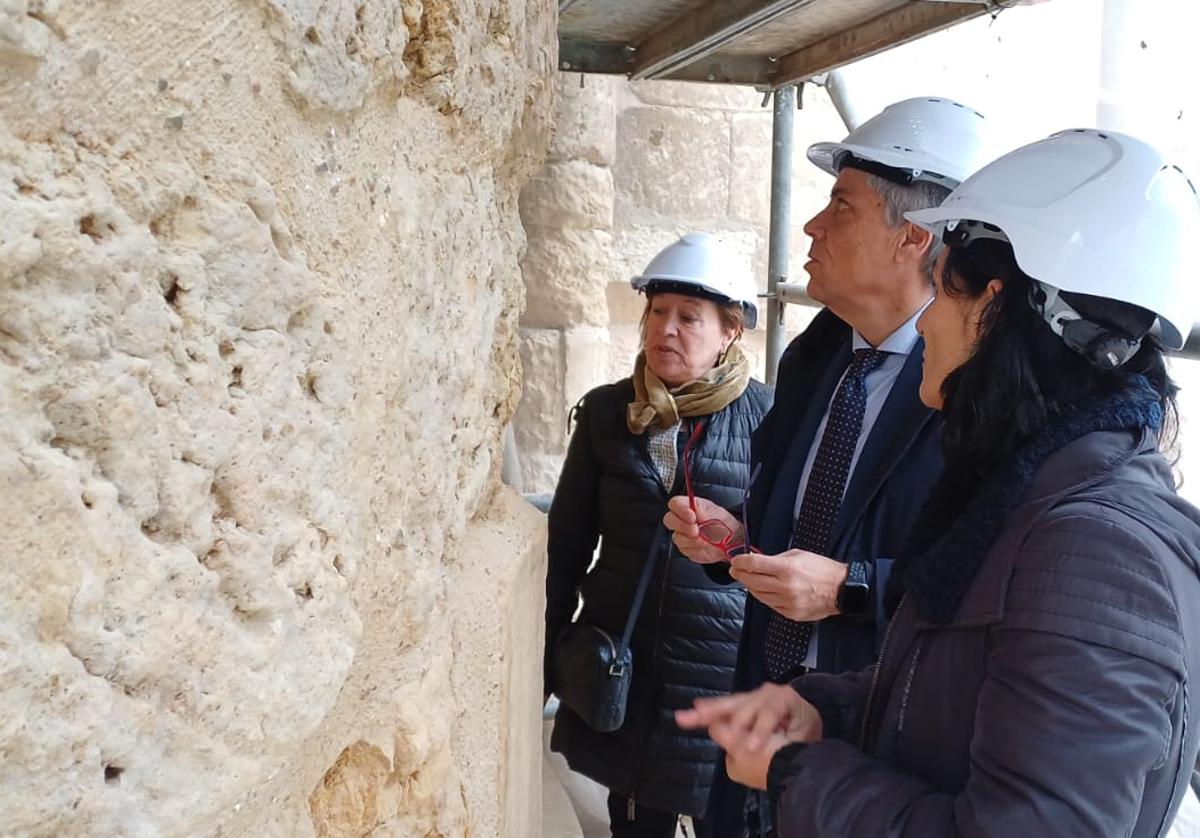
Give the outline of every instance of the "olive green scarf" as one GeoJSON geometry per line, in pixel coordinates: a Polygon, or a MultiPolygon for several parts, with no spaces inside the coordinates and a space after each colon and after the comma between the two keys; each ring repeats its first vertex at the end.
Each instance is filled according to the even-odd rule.
{"type": "Polygon", "coordinates": [[[720,411],[738,398],[748,386],[751,371],[749,359],[735,342],[729,348],[716,366],[701,377],[670,389],[646,364],[644,350],[637,355],[633,377],[635,400],[627,405],[627,425],[632,434],[639,435],[651,427],[670,428],[682,418],[709,415],[720,411]]]}

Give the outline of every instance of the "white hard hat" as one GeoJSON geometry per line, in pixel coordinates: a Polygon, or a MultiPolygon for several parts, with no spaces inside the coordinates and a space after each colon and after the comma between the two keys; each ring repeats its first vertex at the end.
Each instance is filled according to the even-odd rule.
{"type": "MultiPolygon", "coordinates": [[[[1189,177],[1149,144],[1124,134],[1090,129],[1073,129],[1020,148],[987,165],[950,194],[939,207],[906,213],[907,219],[938,234],[958,229],[961,222],[981,222],[1003,232],[1022,271],[1041,283],[1061,291],[1089,295],[1141,306],[1159,317],[1155,330],[1166,349],[1182,349],[1197,315],[1197,284],[1200,279],[1200,199],[1189,177]]],[[[964,238],[972,238],[982,225],[961,224],[964,238]]]]}
{"type": "Polygon", "coordinates": [[[854,130],[841,143],[825,142],[813,144],[807,151],[809,160],[823,170],[835,176],[848,161],[856,158],[859,168],[868,168],[872,165],[886,167],[889,175],[899,174],[912,181],[927,181],[953,188],[992,158],[985,134],[985,118],[972,108],[946,98],[922,97],[895,102],[854,130]]]}
{"type": "Polygon", "coordinates": [[[757,290],[753,278],[720,239],[708,233],[690,233],[659,252],[649,263],[642,274],[632,278],[631,285],[636,290],[652,293],[682,293],[713,298],[718,302],[740,302],[745,314],[746,328],[756,328],[758,310],[756,302],[757,290]]]}

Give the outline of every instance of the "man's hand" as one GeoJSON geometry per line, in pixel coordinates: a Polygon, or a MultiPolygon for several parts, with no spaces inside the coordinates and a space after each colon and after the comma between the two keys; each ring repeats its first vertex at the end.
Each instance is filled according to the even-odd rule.
{"type": "Polygon", "coordinates": [[[732,780],[754,788],[765,789],[768,767],[775,752],[784,745],[793,742],[814,742],[822,740],[823,728],[819,715],[814,707],[787,685],[766,684],[754,691],[710,699],[698,699],[691,710],[676,711],[676,722],[683,729],[707,728],[710,737],[726,751],[726,768],[732,780]]]}
{"type": "Polygon", "coordinates": [[[713,520],[723,523],[733,535],[733,544],[739,544],[744,540],[741,523],[726,510],[715,503],[703,498],[695,498],[696,510],[692,510],[688,496],[675,496],[668,500],[668,510],[663,519],[664,526],[672,532],[674,542],[682,554],[697,564],[710,564],[729,561],[729,556],[721,549],[701,539],[699,522],[713,520]]]}
{"type": "Polygon", "coordinates": [[[811,552],[792,549],[776,555],[748,554],[733,556],[730,575],[744,586],[750,594],[776,612],[794,621],[817,621],[838,614],[836,602],[839,591],[848,574],[848,565],[811,552]]]}

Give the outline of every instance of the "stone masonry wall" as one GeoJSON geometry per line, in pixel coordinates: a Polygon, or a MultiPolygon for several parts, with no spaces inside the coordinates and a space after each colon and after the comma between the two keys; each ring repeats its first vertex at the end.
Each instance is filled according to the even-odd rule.
{"type": "Polygon", "coordinates": [[[529,506],[498,485],[500,438],[518,398],[519,257],[525,246],[516,195],[545,155],[552,93],[554,7],[550,0],[105,0],[0,0],[0,680],[0,834],[23,836],[475,836],[536,834],[540,661],[544,526],[529,506]]]}
{"type": "MultiPolygon", "coordinates": [[[[531,247],[523,265],[528,307],[521,319],[521,351],[526,381],[514,424],[524,492],[552,492],[568,442],[566,423],[568,409],[592,387],[630,375],[640,341],[638,323],[645,300],[628,286],[655,253],[689,231],[708,231],[724,237],[766,290],[773,115],[760,93],[748,88],[671,82],[627,82],[623,79],[560,73],[551,158],[521,195],[521,211],[531,247]]],[[[796,119],[792,187],[792,269],[800,274],[808,246],[802,224],[825,203],[832,180],[806,161],[803,150],[812,142],[844,136],[846,130],[823,89],[807,86],[796,119]]],[[[759,328],[744,338],[762,378],[766,314],[763,300],[759,328]]],[[[787,333],[795,334],[815,311],[793,306],[787,308],[787,333]]]]}

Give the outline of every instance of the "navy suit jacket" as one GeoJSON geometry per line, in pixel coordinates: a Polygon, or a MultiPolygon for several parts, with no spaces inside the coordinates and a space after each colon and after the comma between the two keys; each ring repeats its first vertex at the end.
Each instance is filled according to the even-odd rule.
{"type": "MultiPolygon", "coordinates": [[[[834,673],[861,669],[871,664],[886,625],[883,595],[892,560],[903,549],[909,530],[942,468],[940,416],[920,402],[918,392],[922,374],[923,341],[918,341],[902,368],[872,428],[851,476],[832,535],[830,557],[843,561],[860,560],[867,564],[875,607],[864,616],[835,616],[820,623],[817,669],[834,673]]],[[[774,404],[751,440],[751,474],[755,474],[746,502],[746,518],[752,544],[769,555],[789,549],[800,477],[817,429],[852,354],[851,328],[826,309],[821,311],[807,329],[791,343],[781,359],[774,404]]],[[[735,691],[754,689],[766,680],[764,646],[770,608],[748,596],[735,676],[735,691]]],[[[714,835],[739,835],[745,789],[724,778],[713,787],[709,816],[718,827],[714,835]]],[[[709,566],[711,576],[728,578],[725,565],[709,566]]]]}

